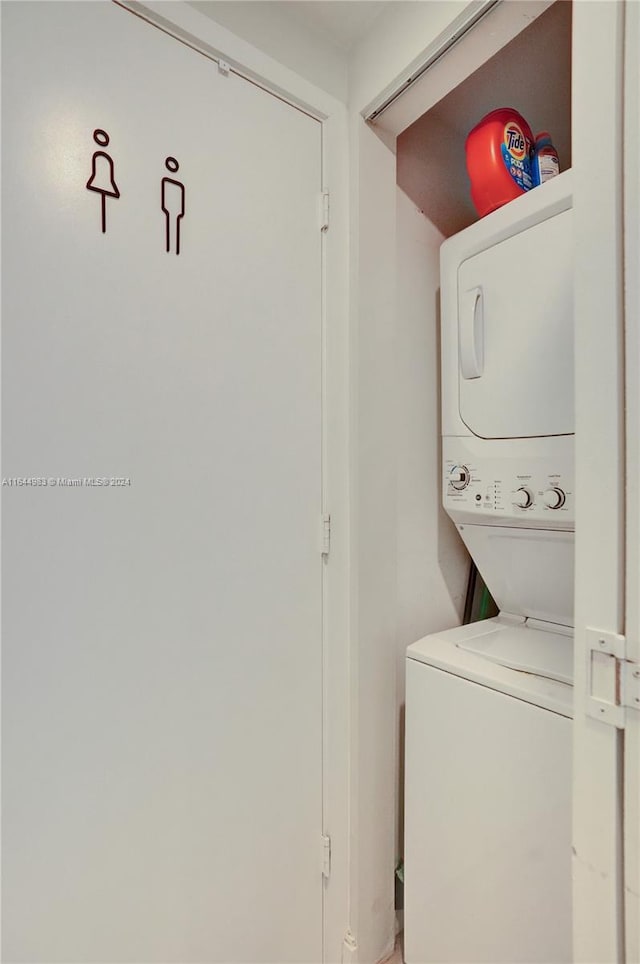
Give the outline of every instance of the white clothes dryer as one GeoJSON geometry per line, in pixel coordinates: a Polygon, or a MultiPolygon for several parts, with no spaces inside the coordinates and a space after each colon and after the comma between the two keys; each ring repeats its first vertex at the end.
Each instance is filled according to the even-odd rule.
{"type": "Polygon", "coordinates": [[[574,426],[573,377],[573,258],[571,171],[566,171],[442,243],[441,252],[443,502],[501,610],[565,625],[573,625],[573,550],[574,510],[573,460],[574,426]]]}

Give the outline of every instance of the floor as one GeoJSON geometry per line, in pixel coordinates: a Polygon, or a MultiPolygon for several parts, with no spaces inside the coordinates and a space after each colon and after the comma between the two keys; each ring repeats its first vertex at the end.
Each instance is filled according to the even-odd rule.
{"type": "Polygon", "coordinates": [[[403,964],[402,941],[402,935],[399,935],[396,942],[396,946],[393,955],[384,961],[383,964],[403,964]]]}

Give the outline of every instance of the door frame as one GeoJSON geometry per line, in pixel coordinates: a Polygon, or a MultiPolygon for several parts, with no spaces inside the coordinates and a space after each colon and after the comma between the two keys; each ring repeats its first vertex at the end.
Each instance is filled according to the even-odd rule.
{"type": "MultiPolygon", "coordinates": [[[[640,5],[628,2],[625,7],[625,55],[623,143],[624,264],[626,460],[626,616],[627,660],[640,663],[640,489],[637,482],[640,475],[640,284],[636,267],[640,258],[640,226],[637,219],[640,202],[640,122],[637,106],[640,95],[640,70],[637,53],[640,43],[640,5]]],[[[640,712],[629,709],[624,738],[624,871],[626,960],[630,962],[640,960],[640,712]]]]}
{"type": "MultiPolygon", "coordinates": [[[[574,960],[593,963],[623,961],[626,930],[628,961],[637,960],[640,907],[637,889],[640,847],[637,831],[640,743],[640,724],[636,710],[624,736],[628,763],[635,739],[635,789],[625,773],[626,807],[634,791],[635,833],[628,835],[624,852],[622,811],[624,746],[620,730],[587,716],[588,628],[628,636],[638,653],[638,612],[631,614],[629,595],[638,593],[639,567],[637,546],[640,505],[633,467],[640,459],[636,450],[640,419],[636,406],[630,419],[629,407],[638,403],[637,369],[632,364],[640,358],[636,292],[633,296],[636,314],[631,327],[627,300],[627,456],[636,459],[625,467],[625,392],[623,301],[623,202],[629,217],[637,218],[637,115],[633,117],[635,140],[623,157],[622,112],[624,30],[628,29],[634,0],[592,3],[576,0],[573,6],[572,93],[573,159],[574,208],[576,247],[576,450],[577,506],[576,536],[575,705],[573,842],[574,960]],[[627,893],[625,922],[623,879],[635,871],[635,891],[627,893]],[[635,185],[635,199],[623,194],[623,161],[627,180],[635,185]],[[625,494],[627,547],[627,611],[625,615],[625,494]]],[[[496,17],[514,18],[524,30],[528,4],[502,3],[492,15],[479,23],[437,64],[375,121],[378,139],[392,150],[394,138],[510,39],[496,30],[492,40],[485,39],[496,17]]],[[[455,33],[457,5],[452,10],[451,21],[419,57],[408,63],[381,58],[363,77],[372,77],[359,126],[360,169],[374,168],[377,147],[363,123],[429,61],[444,50],[455,33]],[[371,88],[384,69],[395,72],[371,99],[371,88]]],[[[390,169],[377,165],[377,211],[390,188],[390,169]]],[[[377,266],[380,271],[395,255],[392,229],[378,245],[387,247],[377,266]]],[[[529,14],[541,13],[550,3],[530,5],[529,14]]],[[[636,109],[637,98],[627,97],[628,111],[636,109]]],[[[470,16],[473,3],[468,3],[459,18],[470,16]]]]}
{"type": "Polygon", "coordinates": [[[573,156],[581,161],[574,167],[576,422],[576,557],[573,803],[573,900],[574,960],[594,963],[624,960],[623,833],[622,823],[623,730],[597,717],[590,701],[592,655],[590,647],[601,638],[612,641],[625,633],[625,483],[623,243],[623,73],[624,3],[579,3],[573,8],[572,118],[573,156]]]}
{"type": "MultiPolygon", "coordinates": [[[[351,742],[350,693],[349,494],[349,353],[348,117],[346,105],[181,0],[111,0],[217,63],[218,69],[235,73],[316,119],[322,127],[322,193],[330,193],[330,224],[321,231],[322,205],[318,197],[318,230],[321,234],[322,305],[322,513],[331,515],[330,554],[323,556],[322,617],[323,681],[322,828],[318,828],[318,873],[323,874],[322,835],[330,837],[330,873],[323,881],[323,962],[340,962],[349,920],[349,811],[351,742]]],[[[318,552],[321,548],[320,518],[318,552]]]]}

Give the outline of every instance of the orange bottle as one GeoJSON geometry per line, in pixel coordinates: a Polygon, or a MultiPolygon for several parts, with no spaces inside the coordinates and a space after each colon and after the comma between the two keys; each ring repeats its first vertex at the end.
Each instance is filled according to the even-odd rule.
{"type": "Polygon", "coordinates": [[[531,162],[533,136],[527,121],[513,108],[501,108],[488,113],[468,134],[465,145],[467,170],[471,183],[471,195],[478,214],[482,217],[531,189],[533,185],[531,162]]]}

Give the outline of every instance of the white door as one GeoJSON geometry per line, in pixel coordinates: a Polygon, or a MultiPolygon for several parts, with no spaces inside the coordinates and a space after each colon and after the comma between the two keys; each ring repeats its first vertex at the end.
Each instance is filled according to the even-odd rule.
{"type": "Polygon", "coordinates": [[[475,341],[480,367],[460,374],[460,415],[473,433],[485,438],[510,438],[568,434],[574,432],[573,378],[572,212],[565,211],[499,243],[464,261],[458,271],[459,336],[462,353],[466,340],[475,341]]]}
{"type": "Polygon", "coordinates": [[[319,962],[322,958],[322,877],[319,857],[322,826],[322,569],[317,536],[321,506],[321,266],[317,200],[321,185],[321,126],[317,121],[189,48],[114,3],[3,4],[3,351],[4,375],[3,931],[5,960],[41,962],[319,962]]]}

